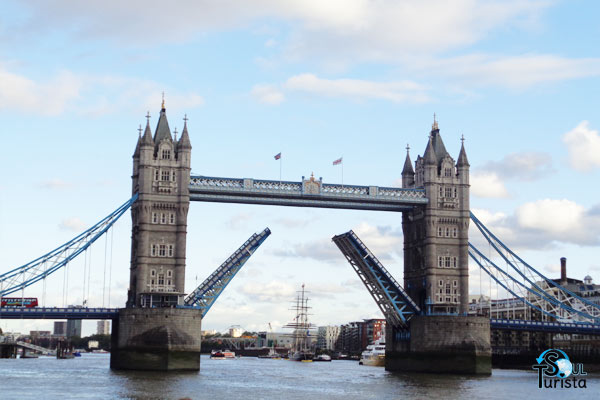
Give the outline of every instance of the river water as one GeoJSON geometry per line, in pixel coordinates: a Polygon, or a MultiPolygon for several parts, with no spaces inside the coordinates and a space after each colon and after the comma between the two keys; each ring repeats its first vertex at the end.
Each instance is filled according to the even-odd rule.
{"type": "Polygon", "coordinates": [[[380,367],[359,366],[356,361],[341,361],[309,363],[252,358],[242,358],[234,360],[214,360],[202,355],[200,372],[187,373],[132,372],[109,370],[109,354],[85,354],[80,358],[63,360],[47,357],[35,359],[0,359],[0,399],[183,399],[332,399],[528,399],[600,399],[600,375],[587,375],[587,389],[538,389],[535,371],[494,370],[491,377],[470,377],[446,375],[391,373],[380,367]]]}

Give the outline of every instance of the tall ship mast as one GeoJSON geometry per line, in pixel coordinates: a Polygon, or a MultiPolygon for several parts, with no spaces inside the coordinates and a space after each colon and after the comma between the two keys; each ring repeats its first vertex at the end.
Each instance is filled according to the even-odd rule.
{"type": "Polygon", "coordinates": [[[295,311],[296,316],[293,321],[284,326],[284,328],[293,329],[291,336],[293,337],[293,348],[290,352],[290,360],[297,361],[309,362],[313,360],[314,354],[311,349],[310,340],[310,329],[315,327],[308,322],[308,299],[305,295],[305,285],[302,283],[302,289],[299,291],[291,310],[295,311]]]}

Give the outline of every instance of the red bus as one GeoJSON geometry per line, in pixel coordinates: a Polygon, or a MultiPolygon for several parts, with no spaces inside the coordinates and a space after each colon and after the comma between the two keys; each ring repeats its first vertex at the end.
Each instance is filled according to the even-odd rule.
{"type": "Polygon", "coordinates": [[[21,307],[32,308],[38,306],[38,298],[12,298],[2,297],[0,301],[0,307],[21,307]]]}

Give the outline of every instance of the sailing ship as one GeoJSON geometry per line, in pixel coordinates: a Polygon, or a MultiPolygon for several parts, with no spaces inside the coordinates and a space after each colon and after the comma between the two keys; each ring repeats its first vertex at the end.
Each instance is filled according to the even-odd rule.
{"type": "Polygon", "coordinates": [[[296,315],[293,321],[284,326],[284,328],[293,329],[291,336],[294,338],[293,347],[289,353],[289,359],[293,361],[312,362],[314,357],[314,352],[312,352],[310,344],[311,340],[310,333],[310,329],[315,327],[308,322],[308,299],[305,295],[305,285],[302,283],[302,288],[299,292],[292,308],[296,315]]]}

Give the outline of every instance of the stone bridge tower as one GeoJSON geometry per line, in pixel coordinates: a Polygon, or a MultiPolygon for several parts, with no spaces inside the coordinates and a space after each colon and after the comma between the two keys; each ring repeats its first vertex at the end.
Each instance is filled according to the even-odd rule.
{"type": "Polygon", "coordinates": [[[469,165],[463,143],[456,163],[447,151],[441,138],[438,123],[434,120],[428,143],[423,157],[418,156],[413,170],[409,154],[407,153],[402,175],[403,188],[424,188],[429,202],[425,207],[403,213],[404,253],[405,264],[404,283],[406,290],[422,309],[432,313],[460,314],[465,316],[468,311],[468,231],[470,218],[469,191],[469,165]]]}
{"type": "Polygon", "coordinates": [[[139,138],[133,157],[133,173],[132,178],[133,194],[138,193],[138,199],[132,206],[132,239],[130,273],[130,283],[126,308],[120,309],[118,319],[113,321],[110,368],[140,370],[198,370],[200,366],[201,324],[201,313],[199,309],[182,308],[185,292],[184,284],[185,280],[187,217],[189,206],[189,192],[191,145],[187,128],[187,117],[180,139],[173,138],[169,126],[163,101],[156,129],[153,136],[149,124],[149,115],[144,135],[139,138]]]}
{"type": "Polygon", "coordinates": [[[187,222],[187,217],[189,206],[189,188],[191,148],[186,119],[181,137],[178,141],[172,137],[163,103],[156,129],[153,137],[148,120],[144,134],[139,138],[133,158],[132,192],[140,195],[132,207],[132,241],[130,275],[130,288],[128,292],[127,307],[142,307],[182,305],[184,293],[187,222]]]}
{"type": "Polygon", "coordinates": [[[404,238],[404,288],[422,310],[422,314],[410,318],[408,329],[389,327],[386,333],[386,370],[479,374],[491,374],[490,320],[486,317],[468,316],[468,231],[470,219],[469,190],[469,165],[463,143],[456,163],[448,153],[442,140],[437,122],[435,118],[423,157],[417,156],[414,170],[408,153],[402,173],[402,187],[425,189],[428,204],[403,212],[402,223],[404,238]]]}

